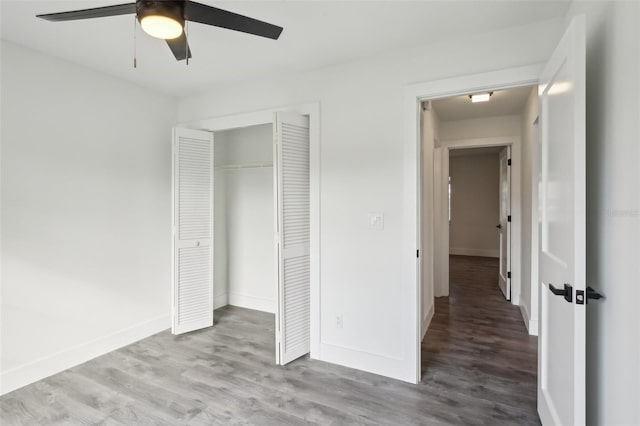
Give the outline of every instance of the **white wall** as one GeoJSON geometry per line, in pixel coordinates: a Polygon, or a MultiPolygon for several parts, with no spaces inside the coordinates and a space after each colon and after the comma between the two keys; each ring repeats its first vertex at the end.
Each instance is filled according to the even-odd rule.
{"type": "Polygon", "coordinates": [[[1,273],[1,377],[3,393],[164,329],[170,326],[171,186],[171,127],[178,117],[175,100],[75,65],[2,41],[1,64],[1,138],[2,142],[1,273]]]}
{"type": "Polygon", "coordinates": [[[415,82],[439,79],[465,73],[472,73],[545,62],[561,34],[562,25],[557,20],[424,46],[365,59],[356,62],[304,73],[263,78],[214,88],[208,92],[182,99],[180,103],[180,120],[187,121],[315,101],[321,102],[320,205],[320,231],[321,321],[319,357],[324,360],[411,381],[415,380],[415,365],[411,365],[416,336],[410,336],[415,325],[409,313],[416,301],[404,302],[402,297],[413,291],[403,279],[403,264],[409,255],[414,260],[415,250],[403,250],[403,234],[405,207],[404,181],[405,157],[402,149],[404,114],[404,86],[415,82]],[[367,212],[384,212],[384,232],[368,230],[367,212]],[[343,328],[336,328],[334,318],[343,315],[343,328]]]}
{"type": "Polygon", "coordinates": [[[445,297],[449,295],[449,237],[448,214],[449,209],[448,194],[448,178],[449,174],[448,149],[441,147],[435,147],[433,157],[434,211],[433,215],[434,227],[434,238],[433,242],[434,246],[434,293],[435,297],[445,297]]]}
{"type": "Polygon", "coordinates": [[[640,2],[574,2],[568,17],[586,12],[587,24],[587,250],[587,283],[605,295],[606,299],[588,304],[587,310],[587,397],[588,423],[596,425],[640,425],[640,308],[640,286],[637,281],[640,276],[640,166],[640,24],[640,2]]]}
{"type": "Polygon", "coordinates": [[[513,115],[491,117],[449,121],[442,121],[440,124],[440,140],[445,141],[497,137],[520,136],[520,119],[519,111],[514,111],[513,115]]]}
{"type": "Polygon", "coordinates": [[[534,124],[538,116],[538,98],[537,87],[533,87],[526,102],[522,117],[521,127],[522,133],[522,157],[521,178],[522,192],[521,196],[522,204],[522,241],[521,264],[521,298],[520,305],[525,323],[530,334],[538,335],[538,217],[537,213],[538,205],[537,201],[538,193],[538,152],[539,140],[538,125],[534,124]]]}
{"type": "Polygon", "coordinates": [[[228,305],[228,258],[227,235],[227,216],[228,204],[226,200],[227,194],[227,172],[222,166],[227,163],[227,147],[226,132],[215,132],[214,135],[214,246],[214,309],[228,305]]]}
{"type": "Polygon", "coordinates": [[[477,155],[450,155],[449,166],[449,175],[451,179],[451,214],[449,248],[450,254],[495,257],[499,257],[499,234],[495,226],[500,222],[499,213],[499,155],[495,153],[477,155]]]}
{"type": "Polygon", "coordinates": [[[233,166],[242,165],[273,164],[272,125],[261,125],[215,133],[216,178],[220,178],[220,182],[216,181],[215,204],[219,217],[214,218],[217,233],[214,237],[216,241],[215,266],[220,267],[221,272],[216,271],[215,292],[216,305],[220,306],[225,299],[232,305],[275,313],[277,292],[275,276],[274,223],[274,183],[272,167],[227,169],[221,169],[222,165],[233,166]]]}

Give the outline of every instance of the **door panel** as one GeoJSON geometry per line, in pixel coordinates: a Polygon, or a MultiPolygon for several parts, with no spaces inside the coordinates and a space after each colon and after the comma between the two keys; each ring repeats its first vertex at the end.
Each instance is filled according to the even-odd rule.
{"type": "Polygon", "coordinates": [[[172,334],[180,334],[213,325],[213,133],[175,127],[173,137],[173,216],[172,311],[172,334]]]}
{"type": "Polygon", "coordinates": [[[499,158],[500,175],[499,182],[499,223],[498,227],[499,235],[499,274],[498,281],[500,289],[507,300],[511,299],[511,280],[509,277],[511,258],[511,222],[508,220],[511,213],[511,173],[509,163],[511,148],[506,146],[501,152],[499,158]]]}
{"type": "Polygon", "coordinates": [[[583,16],[572,21],[546,67],[541,78],[539,91],[540,97],[541,144],[539,198],[539,246],[540,314],[538,389],[538,409],[543,425],[582,425],[586,422],[585,378],[586,305],[576,303],[577,292],[584,292],[586,285],[585,246],[586,242],[585,217],[585,28],[583,16]],[[562,289],[566,283],[571,286],[569,301],[551,291],[553,287],[562,289]]]}
{"type": "Polygon", "coordinates": [[[310,200],[309,121],[308,117],[285,113],[277,113],[275,118],[274,135],[276,162],[275,172],[277,189],[276,204],[277,259],[278,281],[278,310],[276,317],[277,362],[283,365],[309,352],[310,348],[310,200]]]}

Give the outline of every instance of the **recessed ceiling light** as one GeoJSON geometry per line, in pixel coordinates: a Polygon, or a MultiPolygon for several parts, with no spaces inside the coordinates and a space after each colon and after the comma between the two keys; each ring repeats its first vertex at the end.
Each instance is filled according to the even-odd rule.
{"type": "Polygon", "coordinates": [[[487,92],[485,93],[481,93],[477,94],[469,95],[470,100],[471,98],[472,103],[485,102],[489,101],[491,96],[494,92],[487,92]]]}

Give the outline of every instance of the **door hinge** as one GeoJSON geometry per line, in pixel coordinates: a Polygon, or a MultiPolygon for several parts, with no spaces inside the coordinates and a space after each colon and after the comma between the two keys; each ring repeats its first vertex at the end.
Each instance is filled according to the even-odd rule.
{"type": "Polygon", "coordinates": [[[507,272],[507,278],[510,279],[511,279],[511,272],[507,272]]]}
{"type": "Polygon", "coordinates": [[[416,257],[419,258],[419,248],[416,252],[416,257]]]}
{"type": "Polygon", "coordinates": [[[509,166],[513,165],[512,164],[512,160],[510,159],[508,159],[507,164],[509,166]]]}
{"type": "Polygon", "coordinates": [[[511,222],[511,215],[508,215],[507,218],[507,222],[511,222]]]}

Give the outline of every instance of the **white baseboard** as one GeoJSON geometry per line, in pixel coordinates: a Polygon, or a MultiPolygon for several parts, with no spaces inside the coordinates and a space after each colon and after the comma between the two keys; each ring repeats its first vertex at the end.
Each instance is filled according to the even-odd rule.
{"type": "Polygon", "coordinates": [[[217,309],[221,307],[226,306],[229,304],[229,299],[227,293],[225,293],[218,295],[214,295],[214,309],[217,309]]]}
{"type": "Polygon", "coordinates": [[[435,312],[434,313],[435,304],[436,303],[432,302],[426,314],[423,319],[422,323],[421,334],[421,340],[423,340],[435,312]]]}
{"type": "Polygon", "coordinates": [[[462,248],[449,248],[449,255],[477,256],[482,257],[490,257],[499,258],[499,250],[482,249],[462,248]]]}
{"type": "Polygon", "coordinates": [[[0,396],[22,387],[88,361],[92,359],[165,330],[171,326],[171,316],[161,316],[95,339],[58,352],[48,356],[27,363],[0,374],[0,396]]]}
{"type": "Polygon", "coordinates": [[[536,319],[531,319],[527,307],[523,304],[519,305],[524,322],[528,332],[531,335],[538,336],[538,323],[536,319]]]}
{"type": "Polygon", "coordinates": [[[228,298],[228,304],[234,306],[250,309],[271,313],[275,313],[276,309],[275,303],[276,304],[275,300],[261,298],[234,293],[229,293],[228,298]]]}

